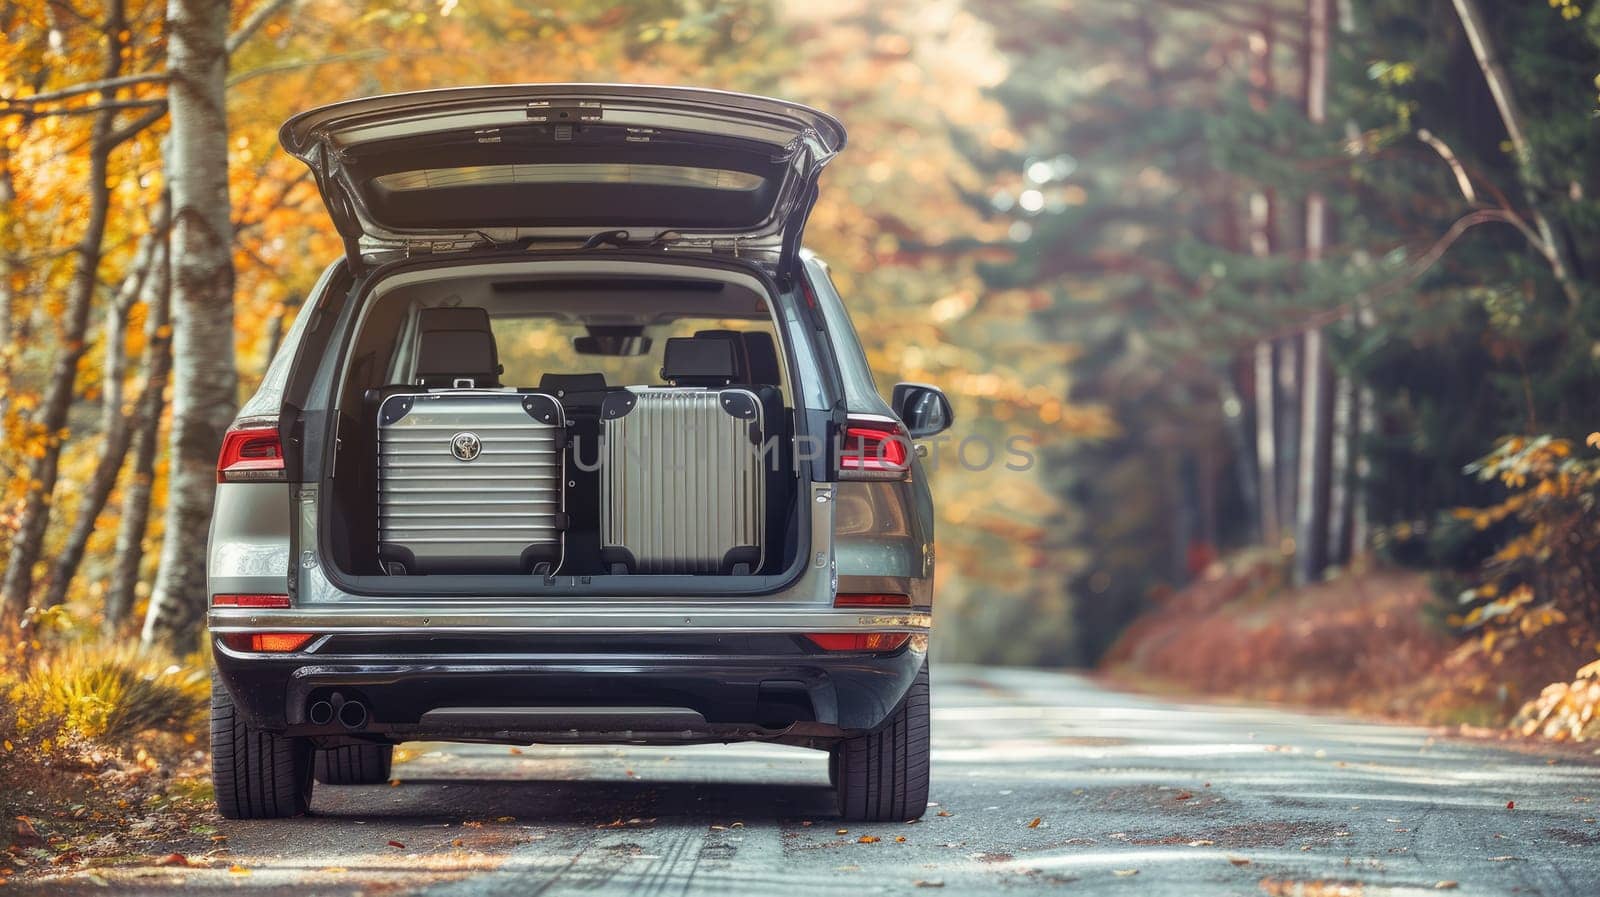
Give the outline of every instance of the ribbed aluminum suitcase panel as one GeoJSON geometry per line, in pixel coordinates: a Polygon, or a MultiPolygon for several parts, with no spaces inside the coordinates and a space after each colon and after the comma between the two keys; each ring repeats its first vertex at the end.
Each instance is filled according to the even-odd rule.
{"type": "Polygon", "coordinates": [[[564,528],[564,420],[559,403],[549,396],[501,391],[452,391],[389,396],[379,410],[379,499],[380,553],[386,561],[401,560],[409,572],[525,572],[541,560],[559,566],[564,528]]]}
{"type": "Polygon", "coordinates": [[[626,549],[633,559],[632,573],[719,573],[730,551],[739,548],[752,549],[751,573],[761,564],[765,510],[765,481],[756,437],[764,432],[760,403],[752,392],[742,389],[632,388],[632,404],[619,404],[613,396],[602,411],[603,443],[601,478],[601,549],[626,549]]]}

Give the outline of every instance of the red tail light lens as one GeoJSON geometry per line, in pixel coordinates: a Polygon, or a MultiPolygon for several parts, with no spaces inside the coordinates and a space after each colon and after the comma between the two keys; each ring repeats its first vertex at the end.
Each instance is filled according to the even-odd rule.
{"type": "Polygon", "coordinates": [[[858,594],[843,593],[836,596],[834,603],[834,607],[911,607],[911,600],[908,595],[896,594],[858,594]]]}
{"type": "Polygon", "coordinates": [[[806,638],[818,647],[831,652],[888,652],[897,650],[906,644],[910,637],[910,633],[889,633],[874,632],[870,633],[821,633],[807,634],[806,638]]]}
{"type": "Polygon", "coordinates": [[[910,473],[911,439],[899,423],[886,418],[851,416],[847,422],[837,457],[840,479],[902,479],[910,473]]]}
{"type": "Polygon", "coordinates": [[[217,471],[217,483],[234,482],[285,481],[284,453],[276,426],[252,425],[239,427],[226,433],[219,457],[217,471]]]}
{"type": "Polygon", "coordinates": [[[217,594],[212,597],[212,607],[277,608],[287,608],[291,606],[288,594],[217,594]]]}
{"type": "Polygon", "coordinates": [[[234,650],[258,653],[286,653],[300,650],[314,638],[313,633],[228,633],[221,636],[223,643],[234,650]]]}

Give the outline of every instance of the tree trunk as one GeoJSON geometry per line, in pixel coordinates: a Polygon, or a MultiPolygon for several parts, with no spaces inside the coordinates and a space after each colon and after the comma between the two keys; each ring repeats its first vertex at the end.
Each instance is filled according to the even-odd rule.
{"type": "MultiPolygon", "coordinates": [[[[0,420],[3,420],[9,404],[12,364],[15,351],[13,322],[15,299],[12,287],[12,276],[14,267],[12,233],[0,231],[0,420]]],[[[15,191],[12,176],[8,141],[0,141],[0,228],[8,225],[12,216],[12,206],[15,201],[15,191]]]]}
{"type": "MultiPolygon", "coordinates": [[[[77,249],[78,261],[69,285],[59,334],[60,346],[47,386],[31,429],[43,445],[28,465],[28,484],[0,588],[0,620],[18,621],[29,605],[34,582],[34,565],[39,561],[49,521],[54,488],[58,477],[64,430],[76,391],[78,364],[84,353],[92,303],[97,283],[109,205],[108,162],[115,145],[112,138],[117,112],[109,108],[97,113],[91,126],[87,188],[89,200],[85,227],[77,249]]],[[[106,44],[105,78],[116,77],[121,70],[126,23],[121,0],[114,0],[103,28],[106,44]]]]}
{"type": "Polygon", "coordinates": [[[132,464],[124,483],[111,575],[105,601],[104,624],[108,633],[115,633],[133,606],[140,577],[144,538],[147,528],[156,463],[160,445],[160,427],[172,360],[170,315],[171,295],[170,241],[165,238],[157,247],[154,267],[145,281],[147,317],[144,386],[130,420],[132,464]]]}
{"type": "MultiPolygon", "coordinates": [[[[1301,584],[1319,579],[1328,562],[1330,474],[1331,470],[1332,376],[1327,354],[1326,335],[1319,327],[1305,333],[1300,442],[1295,578],[1301,584]]],[[[1307,0],[1307,47],[1305,89],[1305,104],[1308,121],[1315,127],[1326,124],[1326,107],[1330,0],[1307,0]]],[[[1326,198],[1314,189],[1306,198],[1305,244],[1307,266],[1319,266],[1326,250],[1327,213],[1326,198]]]]}
{"type": "Polygon", "coordinates": [[[1574,276],[1565,241],[1558,239],[1551,223],[1543,210],[1544,179],[1531,145],[1527,139],[1512,84],[1496,55],[1491,35],[1474,0],[1452,0],[1455,9],[1496,106],[1514,152],[1519,180],[1524,189],[1535,228],[1543,245],[1536,247],[1545,257],[1572,310],[1576,311],[1582,300],[1582,292],[1574,276]]]}
{"type": "MultiPolygon", "coordinates": [[[[114,488],[133,435],[132,420],[120,400],[127,359],[123,346],[126,321],[135,299],[146,293],[145,282],[152,277],[155,262],[165,254],[156,247],[167,240],[167,211],[163,202],[152,221],[150,230],[141,241],[131,269],[125,278],[116,300],[109,309],[105,351],[108,359],[106,391],[117,398],[115,405],[107,403],[103,409],[102,443],[95,470],[81,493],[75,521],[65,543],[56,558],[41,606],[52,607],[63,602],[85,554],[96,523],[114,488]]],[[[164,376],[159,384],[150,377],[150,355],[156,348],[152,342],[146,355],[144,390],[165,388],[164,376]]],[[[143,395],[136,404],[144,405],[143,395]]]]}
{"type": "Polygon", "coordinates": [[[1276,429],[1275,410],[1274,350],[1271,340],[1263,340],[1255,344],[1253,352],[1253,373],[1256,416],[1255,447],[1261,540],[1264,545],[1277,546],[1282,539],[1278,514],[1276,429]]]}
{"type": "Polygon", "coordinates": [[[1354,510],[1353,468],[1355,455],[1360,449],[1356,435],[1358,426],[1355,380],[1348,374],[1342,372],[1335,378],[1332,417],[1330,475],[1328,562],[1335,565],[1343,565],[1350,557],[1354,510]]]}
{"type": "Polygon", "coordinates": [[[182,654],[193,647],[206,605],[205,549],[214,488],[215,462],[223,435],[237,406],[234,342],[232,239],[228,185],[225,95],[229,6],[203,0],[168,0],[168,48],[170,135],[166,164],[173,212],[171,248],[174,327],[174,384],[169,483],[164,539],[157,576],[142,634],[143,643],[164,642],[182,654]]]}

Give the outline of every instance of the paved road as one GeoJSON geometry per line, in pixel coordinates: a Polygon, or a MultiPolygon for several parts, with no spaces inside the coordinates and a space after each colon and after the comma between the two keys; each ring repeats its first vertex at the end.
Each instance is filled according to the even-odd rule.
{"type": "Polygon", "coordinates": [[[99,872],[108,889],[81,874],[51,888],[89,893],[425,894],[434,897],[553,894],[858,895],[877,893],[1001,893],[1243,895],[1282,897],[1419,894],[1453,886],[1458,894],[1600,895],[1600,768],[1574,756],[1521,753],[1430,737],[1428,731],[1262,709],[1179,704],[1114,692],[1081,677],[1042,672],[951,667],[934,678],[934,809],[919,823],[842,826],[834,817],[823,754],[757,745],[663,749],[558,748],[410,745],[395,787],[321,788],[313,799],[314,817],[287,823],[221,823],[227,846],[209,869],[140,868],[99,872]]]}

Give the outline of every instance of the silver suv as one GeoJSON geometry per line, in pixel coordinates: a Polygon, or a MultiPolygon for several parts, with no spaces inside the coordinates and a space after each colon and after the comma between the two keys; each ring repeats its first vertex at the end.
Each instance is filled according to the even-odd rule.
{"type": "Polygon", "coordinates": [[[949,427],[951,405],[936,387],[901,383],[883,400],[825,263],[799,247],[822,167],[843,148],[846,133],[833,117],[789,102],[706,90],[598,85],[533,85],[451,89],[346,101],[294,116],[280,131],[284,148],[310,166],[346,250],[319,281],[261,384],[225,437],[208,552],[209,625],[215,659],[212,746],[217,807],[228,818],[290,817],[307,812],[313,786],[387,781],[393,744],[406,740],[661,744],[764,740],[826,750],[844,817],[904,821],[925,812],[929,775],[928,638],[932,624],[934,541],[931,497],[914,440],[949,427]]]}

